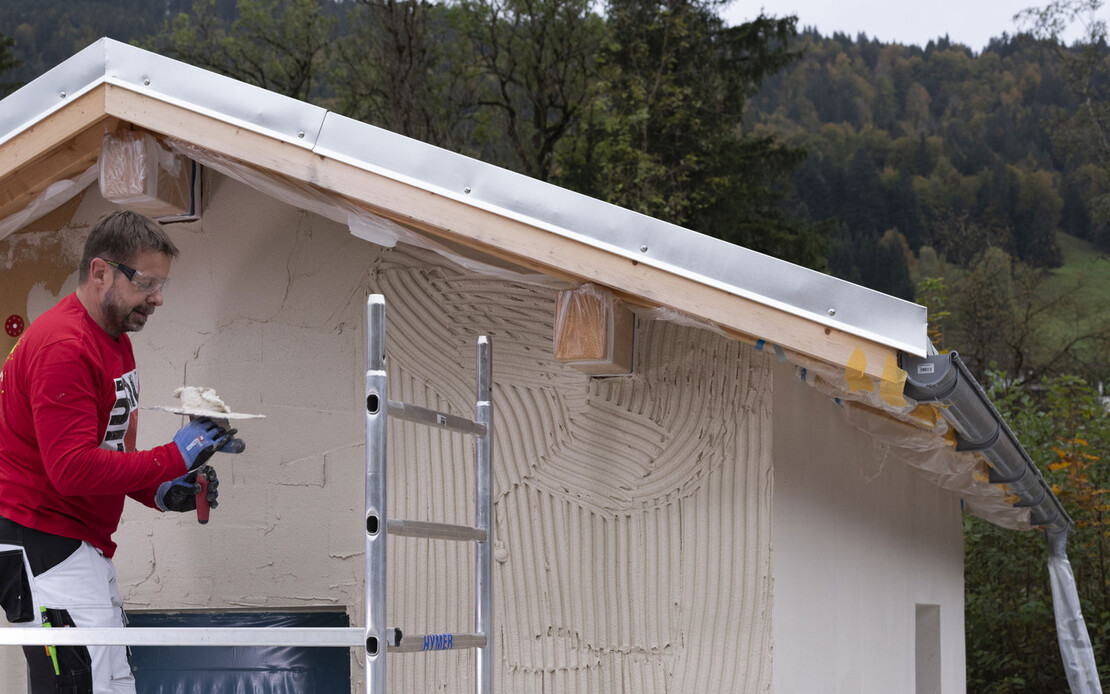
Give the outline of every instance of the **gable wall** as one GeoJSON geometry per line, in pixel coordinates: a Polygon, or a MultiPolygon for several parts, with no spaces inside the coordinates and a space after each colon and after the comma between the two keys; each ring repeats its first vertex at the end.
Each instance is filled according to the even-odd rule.
{"type": "MultiPolygon", "coordinates": [[[[644,323],[637,330],[639,362],[633,377],[592,380],[552,360],[555,290],[466,274],[436,257],[413,249],[385,250],[352,237],[344,227],[293,209],[213,174],[203,221],[168,227],[181,250],[163,306],[134,338],[144,405],[170,405],[172,389],[182,385],[213,386],[235,410],[268,415],[239,426],[249,448],[239,459],[217,458],[222,502],[207,526],[129,503],[117,538],[120,588],[129,610],[205,610],[334,607],[362,622],[364,434],[365,297],[373,291],[387,295],[390,398],[463,414],[473,411],[474,339],[488,333],[493,345],[495,384],[495,599],[497,688],[515,692],[764,692],[771,683],[771,366],[765,355],[714,335],[665,323],[644,323]]],[[[422,520],[469,523],[473,489],[470,441],[393,422],[390,431],[390,515],[422,520]]],[[[472,575],[466,546],[391,539],[389,577],[399,597],[388,605],[388,620],[409,632],[470,631],[472,575]]],[[[390,692],[470,691],[468,654],[392,657],[390,692]]],[[[93,192],[84,199],[70,231],[38,238],[18,233],[0,243],[0,258],[13,257],[0,276],[33,275],[58,265],[57,253],[31,253],[27,243],[67,244],[110,207],[93,192]]],[[[139,445],[146,448],[167,441],[182,422],[168,413],[141,412],[139,445]]],[[[55,301],[54,284],[28,290],[28,316],[35,317],[55,301]]],[[[0,664],[6,674],[22,668],[9,648],[0,664]]],[[[2,693],[22,691],[16,681],[0,683],[2,693]]],[[[61,284],[64,293],[75,285],[75,272],[61,284]]]]}
{"type": "Polygon", "coordinates": [[[778,694],[875,694],[922,691],[962,694],[965,690],[962,522],[958,496],[929,484],[919,473],[886,454],[882,444],[849,425],[839,404],[800,381],[795,368],[782,363],[775,368],[774,418],[775,482],[774,511],[774,691],[778,694]],[[942,689],[916,690],[916,640],[917,604],[940,606],[939,654],[942,689]]]}

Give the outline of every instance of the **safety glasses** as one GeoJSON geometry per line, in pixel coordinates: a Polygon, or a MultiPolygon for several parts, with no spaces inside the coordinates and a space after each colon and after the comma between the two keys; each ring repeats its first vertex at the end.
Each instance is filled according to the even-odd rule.
{"type": "Polygon", "coordinates": [[[146,294],[153,294],[163,289],[168,281],[168,278],[158,278],[144,273],[119,262],[104,259],[104,262],[118,270],[140,291],[146,294]]]}

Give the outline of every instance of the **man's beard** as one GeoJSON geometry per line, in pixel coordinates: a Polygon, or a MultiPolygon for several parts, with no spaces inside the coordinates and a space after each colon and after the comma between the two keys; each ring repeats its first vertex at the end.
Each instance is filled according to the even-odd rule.
{"type": "Polygon", "coordinates": [[[102,309],[107,323],[121,334],[125,332],[137,332],[145,326],[146,320],[154,310],[154,306],[149,306],[145,301],[137,306],[133,306],[120,299],[114,287],[111,287],[105,295],[102,302],[102,309]]]}

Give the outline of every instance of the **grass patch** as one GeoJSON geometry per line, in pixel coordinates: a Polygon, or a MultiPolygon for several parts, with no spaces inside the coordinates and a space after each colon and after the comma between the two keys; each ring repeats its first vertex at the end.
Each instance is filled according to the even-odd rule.
{"type": "MultiPolygon", "coordinates": [[[[1044,297],[1068,296],[1061,306],[1065,310],[1047,317],[1042,327],[1050,337],[1047,343],[1062,345],[1074,340],[1077,336],[1096,331],[1110,323],[1110,256],[1100,251],[1087,241],[1058,232],[1057,242],[1063,254],[1064,263],[1061,267],[1050,270],[1041,287],[1044,297]]],[[[1087,377],[1102,379],[1110,376],[1103,356],[1097,346],[1089,341],[1078,345],[1076,356],[1087,365],[1087,377]]]]}
{"type": "Polygon", "coordinates": [[[1066,234],[1057,233],[1057,242],[1063,254],[1064,260],[1063,266],[1051,270],[1045,284],[1047,290],[1070,291],[1075,293],[1076,298],[1096,304],[1110,304],[1110,256],[1097,249],[1088,242],[1066,234]]]}

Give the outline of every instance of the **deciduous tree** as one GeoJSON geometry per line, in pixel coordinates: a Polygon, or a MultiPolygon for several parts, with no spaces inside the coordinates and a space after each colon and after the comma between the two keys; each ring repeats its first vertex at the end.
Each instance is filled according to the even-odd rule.
{"type": "Polygon", "coordinates": [[[825,266],[826,240],[817,229],[796,221],[778,205],[779,193],[804,155],[770,137],[745,134],[742,124],[744,106],[766,77],[795,58],[788,41],[796,34],[794,17],[779,19],[763,16],[743,25],[727,28],[717,13],[723,3],[710,0],[611,0],[605,8],[609,40],[604,51],[606,85],[600,106],[566,160],[564,180],[573,187],[606,200],[722,238],[812,266],[825,266]]]}
{"type": "Polygon", "coordinates": [[[237,18],[229,24],[219,11],[217,0],[195,0],[190,14],[179,14],[170,21],[165,31],[151,42],[156,50],[189,63],[295,98],[308,101],[315,96],[322,80],[336,21],[326,12],[327,6],[318,0],[237,0],[237,18]]]}
{"type": "Polygon", "coordinates": [[[473,130],[477,70],[466,58],[468,52],[456,27],[458,11],[443,4],[417,0],[355,0],[347,14],[347,33],[338,39],[335,65],[331,75],[338,108],[344,114],[426,142],[458,151],[471,150],[468,138],[473,130]]]}
{"type": "Polygon", "coordinates": [[[478,68],[480,77],[477,105],[486,113],[485,129],[498,129],[504,133],[503,151],[491,150],[487,142],[484,149],[495,159],[509,159],[508,166],[540,180],[552,180],[556,162],[556,154],[564,139],[573,135],[600,88],[598,60],[605,34],[605,23],[592,9],[593,3],[588,0],[459,0],[459,30],[469,44],[471,59],[478,68]]]}

